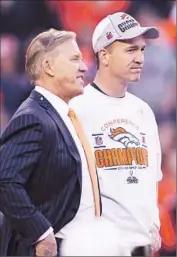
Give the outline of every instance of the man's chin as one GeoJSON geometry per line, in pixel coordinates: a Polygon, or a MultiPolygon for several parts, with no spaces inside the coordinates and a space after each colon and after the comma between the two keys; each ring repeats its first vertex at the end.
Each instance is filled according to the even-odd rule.
{"type": "Polygon", "coordinates": [[[80,87],[78,91],[81,93],[79,94],[83,94],[84,92],[84,85],[80,85],[80,87]]]}
{"type": "Polygon", "coordinates": [[[135,82],[139,82],[140,78],[140,76],[134,76],[133,78],[132,76],[129,82],[133,82],[131,83],[135,82]]]}
{"type": "Polygon", "coordinates": [[[84,92],[84,88],[85,87],[81,86],[75,91],[75,96],[78,96],[83,94],[84,92]]]}

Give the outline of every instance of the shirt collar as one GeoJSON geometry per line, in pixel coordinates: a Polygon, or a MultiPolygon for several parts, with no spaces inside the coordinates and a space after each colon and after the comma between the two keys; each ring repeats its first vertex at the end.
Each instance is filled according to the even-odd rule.
{"type": "Polygon", "coordinates": [[[59,97],[55,95],[49,91],[42,87],[38,86],[35,87],[35,91],[36,91],[44,96],[50,103],[61,116],[67,116],[69,111],[69,107],[67,103],[65,102],[59,97]]]}

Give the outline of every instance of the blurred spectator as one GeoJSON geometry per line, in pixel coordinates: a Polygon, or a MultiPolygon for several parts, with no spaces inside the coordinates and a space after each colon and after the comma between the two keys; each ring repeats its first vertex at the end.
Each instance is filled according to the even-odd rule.
{"type": "Polygon", "coordinates": [[[172,149],[166,151],[163,155],[163,179],[159,184],[159,205],[160,209],[161,227],[162,247],[160,252],[160,256],[176,256],[175,252],[176,250],[176,214],[175,216],[176,208],[176,149],[174,148],[170,148],[172,149]]]}
{"type": "Polygon", "coordinates": [[[32,33],[52,27],[55,28],[60,29],[62,28],[62,24],[58,15],[57,17],[55,10],[50,10],[48,7],[47,1],[27,1],[5,0],[1,0],[0,4],[1,9],[0,24],[4,24],[1,27],[1,33],[8,33],[16,35],[19,39],[23,40],[27,37],[32,33]]]}
{"type": "Polygon", "coordinates": [[[0,74],[1,84],[0,90],[3,100],[1,103],[1,132],[5,126],[6,126],[7,122],[11,117],[14,113],[23,100],[28,96],[32,89],[32,86],[30,85],[24,72],[24,60],[25,52],[24,45],[28,38],[39,32],[51,27],[59,29],[62,29],[63,26],[60,20],[60,18],[56,13],[56,9],[49,8],[48,1],[21,1],[7,0],[9,1],[1,0],[0,5],[1,10],[0,23],[3,24],[0,31],[1,33],[0,39],[1,51],[1,76],[0,74]]]}
{"type": "Polygon", "coordinates": [[[18,63],[18,54],[17,54],[19,50],[20,44],[18,40],[15,36],[7,34],[3,35],[1,35],[1,61],[2,59],[1,66],[1,75],[6,77],[15,75],[17,71],[18,63]]]}
{"type": "Polygon", "coordinates": [[[142,74],[140,82],[135,84],[132,84],[129,89],[132,93],[149,103],[155,112],[160,112],[161,106],[161,102],[165,100],[166,96],[166,92],[172,91],[173,85],[176,80],[176,68],[175,51],[173,43],[170,36],[164,28],[162,20],[157,14],[151,6],[147,6],[140,9],[137,14],[137,19],[145,26],[149,26],[154,23],[160,30],[160,35],[159,39],[152,41],[147,41],[147,46],[145,60],[145,65],[142,74]]]}
{"type": "Polygon", "coordinates": [[[160,124],[159,129],[159,135],[161,144],[162,152],[164,155],[167,151],[168,153],[172,147],[174,147],[176,140],[175,141],[176,130],[175,123],[170,121],[168,121],[160,124]]]}
{"type": "Polygon", "coordinates": [[[3,101],[2,103],[2,107],[1,111],[3,112],[3,116],[5,120],[6,115],[7,116],[11,117],[23,100],[25,100],[32,88],[28,83],[23,84],[21,79],[21,75],[18,70],[19,52],[20,46],[21,48],[20,42],[15,36],[7,34],[3,34],[5,35],[1,35],[0,41],[1,43],[1,64],[0,62],[1,73],[0,77],[1,81],[1,88],[0,88],[2,96],[3,101]]]}
{"type": "Polygon", "coordinates": [[[0,135],[1,135],[6,125],[11,117],[8,115],[6,110],[5,109],[3,101],[4,100],[3,97],[1,90],[0,91],[0,135]]]}
{"type": "Polygon", "coordinates": [[[169,17],[172,22],[172,23],[176,25],[176,11],[177,5],[176,1],[173,1],[172,7],[170,13],[170,17],[169,17]]]}
{"type": "Polygon", "coordinates": [[[157,14],[157,16],[160,16],[162,18],[167,18],[172,9],[172,7],[175,1],[173,0],[163,1],[163,5],[161,0],[144,0],[138,1],[140,0],[134,0],[132,5],[131,6],[128,12],[134,16],[139,10],[140,9],[148,7],[146,6],[151,6],[152,10],[154,10],[157,14]]]}
{"type": "Polygon", "coordinates": [[[119,1],[71,1],[73,2],[67,1],[49,1],[51,0],[48,1],[50,5],[54,5],[58,12],[58,16],[60,16],[64,24],[66,29],[72,30],[76,32],[79,38],[82,34],[86,30],[90,29],[90,33],[92,33],[94,28],[99,21],[105,16],[114,12],[119,11],[125,11],[131,3],[131,1],[123,1],[125,0],[119,1]]]}
{"type": "Polygon", "coordinates": [[[162,100],[160,105],[161,107],[159,111],[158,113],[157,111],[157,119],[159,123],[159,124],[165,121],[171,121],[175,123],[176,121],[176,84],[173,84],[170,91],[169,89],[168,91],[168,87],[164,98],[163,100],[162,100]]]}

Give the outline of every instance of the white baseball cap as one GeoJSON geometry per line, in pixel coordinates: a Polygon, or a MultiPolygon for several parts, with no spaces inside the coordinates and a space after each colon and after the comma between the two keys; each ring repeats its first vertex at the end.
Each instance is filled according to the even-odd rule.
{"type": "Polygon", "coordinates": [[[141,35],[143,35],[147,38],[152,39],[158,38],[159,36],[159,32],[156,27],[141,27],[140,25],[133,17],[126,13],[122,12],[118,12],[111,15],[109,15],[99,22],[94,31],[92,38],[92,46],[95,53],[96,53],[105,47],[117,40],[126,40],[135,38],[141,35]]]}

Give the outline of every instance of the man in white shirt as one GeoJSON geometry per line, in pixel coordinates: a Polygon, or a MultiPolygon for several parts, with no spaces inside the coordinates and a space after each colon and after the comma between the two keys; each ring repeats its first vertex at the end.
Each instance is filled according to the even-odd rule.
{"type": "Polygon", "coordinates": [[[77,113],[83,125],[93,149],[95,157],[100,187],[102,202],[102,217],[112,222],[121,236],[121,244],[133,250],[128,253],[136,256],[136,254],[148,254],[144,252],[151,246],[151,250],[156,251],[160,248],[160,238],[159,233],[160,225],[157,200],[158,181],[162,179],[161,166],[161,152],[156,121],[153,113],[151,109],[145,102],[133,95],[127,92],[128,83],[139,81],[142,68],[144,64],[144,54],[146,45],[145,38],[156,39],[159,35],[158,30],[153,27],[141,27],[139,23],[132,17],[125,13],[120,12],[108,16],[101,21],[95,28],[92,39],[92,44],[96,59],[98,68],[94,82],[85,87],[84,94],[75,98],[70,102],[71,106],[77,113]],[[143,252],[136,252],[142,249],[143,252]]]}

